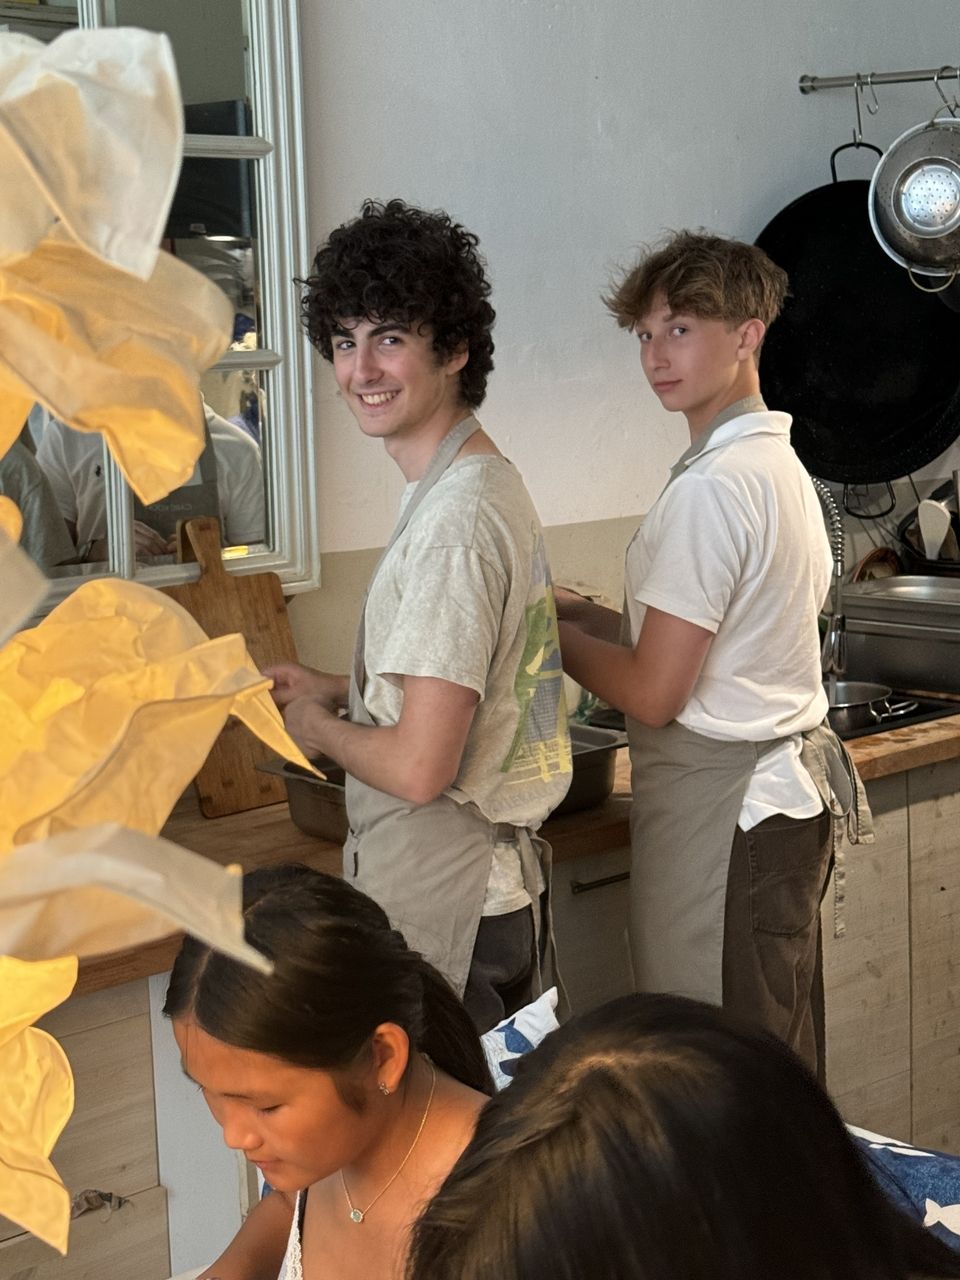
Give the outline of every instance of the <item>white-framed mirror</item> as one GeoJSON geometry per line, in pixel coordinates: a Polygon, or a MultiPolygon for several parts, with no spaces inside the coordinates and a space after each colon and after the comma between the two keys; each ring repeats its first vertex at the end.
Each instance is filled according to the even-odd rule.
{"type": "Polygon", "coordinates": [[[297,279],[311,261],[306,226],[297,5],[266,0],[80,0],[76,4],[40,0],[36,3],[0,3],[0,28],[50,40],[69,27],[132,25],[167,33],[174,48],[185,111],[184,161],[163,247],[216,281],[231,299],[235,316],[232,349],[200,380],[207,420],[207,449],[190,483],[153,508],[140,507],[98,437],[70,430],[36,409],[22,437],[46,476],[75,548],[73,557],[49,552],[44,570],[53,583],[45,607],[50,608],[90,575],[113,574],[161,587],[198,576],[196,565],[177,565],[169,545],[176,519],[197,513],[219,515],[228,570],[235,572],[276,571],[289,594],[318,585],[319,567],[309,345],[300,328],[297,279]]]}

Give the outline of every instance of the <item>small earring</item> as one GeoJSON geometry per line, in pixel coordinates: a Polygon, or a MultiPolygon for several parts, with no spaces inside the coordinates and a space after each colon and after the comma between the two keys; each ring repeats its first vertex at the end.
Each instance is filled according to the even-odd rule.
{"type": "Polygon", "coordinates": [[[383,1081],[379,1081],[378,1086],[379,1090],[384,1097],[391,1095],[391,1090],[387,1084],[383,1081]]]}

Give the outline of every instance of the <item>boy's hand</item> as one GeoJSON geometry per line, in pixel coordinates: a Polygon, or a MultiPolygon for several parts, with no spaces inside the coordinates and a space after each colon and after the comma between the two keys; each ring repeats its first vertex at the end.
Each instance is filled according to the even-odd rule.
{"type": "Polygon", "coordinates": [[[553,592],[558,620],[575,622],[577,615],[585,603],[589,603],[586,597],[567,588],[554,585],[553,592]]]}
{"type": "Polygon", "coordinates": [[[307,694],[295,698],[286,705],[284,712],[285,729],[301,749],[309,756],[326,753],[320,739],[325,723],[338,719],[336,708],[330,705],[321,698],[307,694]]]}
{"type": "Polygon", "coordinates": [[[298,698],[307,697],[317,700],[332,711],[346,704],[348,689],[347,677],[323,672],[296,663],[284,662],[263,667],[262,674],[274,680],[272,695],[276,705],[282,709],[298,698]]]}
{"type": "Polygon", "coordinates": [[[620,613],[599,604],[585,596],[567,588],[554,586],[554,595],[558,621],[574,627],[589,635],[615,643],[619,640],[621,621],[620,613]]]}

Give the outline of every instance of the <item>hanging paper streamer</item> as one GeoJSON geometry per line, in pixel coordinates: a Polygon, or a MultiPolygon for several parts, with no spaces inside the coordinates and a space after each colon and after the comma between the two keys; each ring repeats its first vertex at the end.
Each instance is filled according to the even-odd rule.
{"type": "Polygon", "coordinates": [[[63,1253],[66,1249],[71,1200],[50,1161],[49,1156],[72,1111],[74,1100],[72,1073],[62,1049],[50,1035],[31,1026],[36,1020],[68,997],[76,982],[77,962],[75,957],[59,958],[33,964],[0,955],[0,1110],[0,1208],[4,1215],[63,1253]]]}

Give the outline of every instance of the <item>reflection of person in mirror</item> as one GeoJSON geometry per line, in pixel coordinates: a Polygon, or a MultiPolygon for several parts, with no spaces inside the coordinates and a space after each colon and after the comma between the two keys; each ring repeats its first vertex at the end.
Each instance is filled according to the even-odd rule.
{"type": "Polygon", "coordinates": [[[73,560],[76,552],[61,515],[50,484],[35,456],[29,431],[25,427],[20,437],[0,459],[0,494],[11,499],[19,508],[23,522],[19,544],[40,568],[49,568],[73,560]]]}
{"type": "Polygon", "coordinates": [[[386,207],[368,201],[358,219],[337,229],[316,256],[304,299],[309,335],[333,368],[342,395],[365,436],[381,441],[409,485],[400,520],[369,589],[356,648],[354,681],[287,663],[268,669],[290,733],[310,753],[330,756],[346,770],[350,836],[345,852],[344,874],[383,906],[395,924],[457,987],[482,1031],[538,993],[548,913],[541,913],[546,847],[534,832],[568,790],[570,758],[552,593],[539,521],[521,478],[472,416],[484,397],[492,359],[493,310],[476,238],[442,213],[426,213],[392,200],[386,207]]]}
{"type": "MultiPolygon", "coordinates": [[[[264,478],[260,450],[248,434],[216,414],[204,403],[208,448],[189,483],[150,508],[138,507],[134,530],[136,556],[141,559],[171,553],[177,515],[215,515],[220,519],[224,546],[263,542],[265,534],[264,478]],[[207,466],[211,445],[215,467],[207,466]],[[198,501],[192,502],[190,490],[194,488],[198,501]]],[[[36,456],[48,478],[80,559],[93,561],[105,559],[107,527],[102,437],[96,433],[75,431],[44,413],[36,456]]]]}

